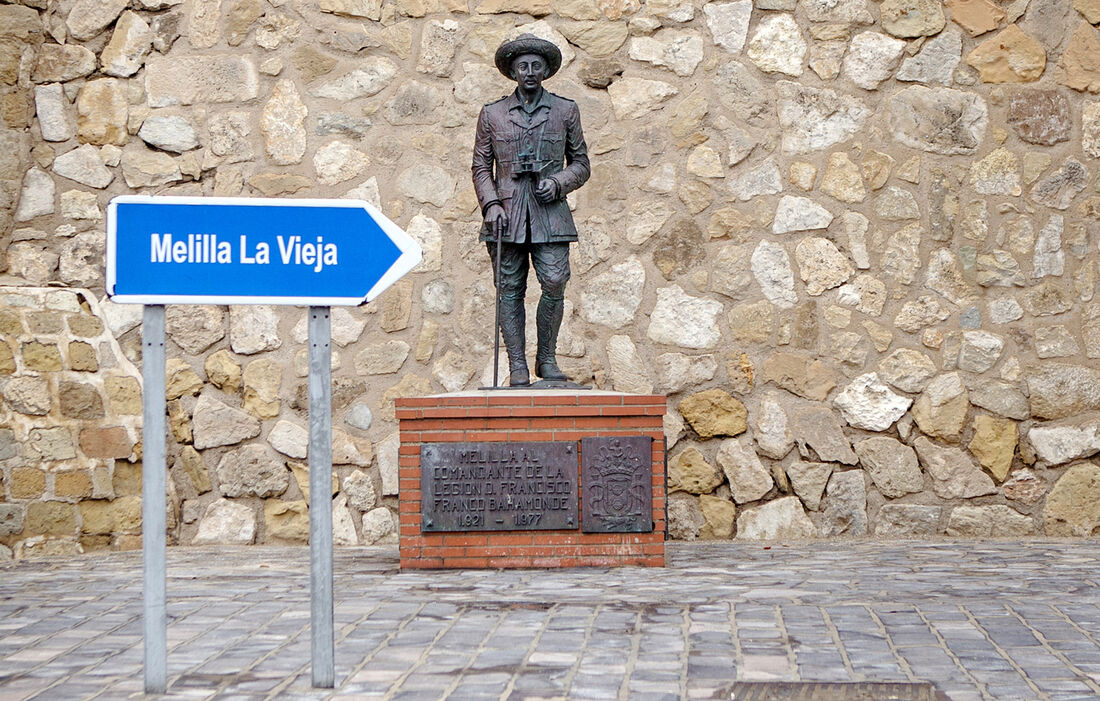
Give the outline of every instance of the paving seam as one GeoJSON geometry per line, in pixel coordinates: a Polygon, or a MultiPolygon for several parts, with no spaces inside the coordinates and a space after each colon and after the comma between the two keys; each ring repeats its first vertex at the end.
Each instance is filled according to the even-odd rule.
{"type": "MultiPolygon", "coordinates": [[[[1051,645],[1043,633],[1029,624],[1023,616],[1010,604],[1006,604],[1005,608],[1027,628],[1036,638],[1044,648],[1057,658],[1062,661],[1063,665],[1073,671],[1083,683],[1090,687],[1092,691],[1100,695],[1100,686],[1086,673],[1078,667],[1062,652],[1051,645]]],[[[1096,641],[1090,636],[1069,620],[1070,626],[1080,632],[1091,642],[1095,645],[1096,641]]]]}
{"type": "MultiPolygon", "coordinates": [[[[471,656],[470,661],[465,665],[461,671],[455,674],[455,678],[445,691],[442,698],[450,698],[456,687],[461,684],[465,675],[469,672],[471,667],[478,657],[482,653],[487,649],[486,644],[499,629],[507,616],[503,611],[498,613],[496,621],[486,633],[483,637],[477,648],[471,656]]],[[[470,607],[463,607],[463,612],[470,610],[470,607]]]]}
{"type": "MultiPolygon", "coordinates": [[[[423,609],[427,604],[425,601],[412,616],[407,617],[398,625],[389,632],[369,653],[364,656],[362,660],[357,666],[353,667],[346,677],[345,681],[352,679],[367,667],[377,654],[388,647],[390,641],[399,634],[401,630],[407,626],[423,609]]],[[[384,603],[389,603],[390,599],[385,602],[380,602],[371,612],[360,619],[360,623],[365,622],[372,614],[380,611],[384,603]]],[[[268,698],[270,701],[278,697],[274,695],[268,698]]],[[[393,682],[390,682],[391,688],[393,682]]]]}
{"type": "Polygon", "coordinates": [[[690,620],[689,607],[683,605],[680,609],[681,624],[680,627],[680,638],[682,642],[681,650],[679,655],[680,669],[679,681],[680,699],[686,699],[688,691],[688,668],[690,657],[690,620]]]}
{"type": "MultiPolygon", "coordinates": [[[[200,674],[199,669],[221,656],[224,652],[240,642],[248,640],[255,631],[251,631],[234,638],[230,643],[224,644],[216,651],[199,662],[188,667],[185,671],[177,673],[169,678],[167,687],[170,688],[188,674],[200,674]]],[[[206,628],[189,639],[180,642],[167,650],[167,659],[171,660],[174,653],[178,654],[179,649],[194,643],[205,636],[210,636],[213,640],[218,640],[218,626],[211,628],[206,628]]],[[[242,605],[242,608],[223,619],[223,624],[235,620],[244,620],[243,616],[254,608],[256,604],[249,605],[238,601],[237,596],[230,600],[242,605]]],[[[228,684],[229,680],[222,680],[208,698],[212,698],[222,691],[228,684]]],[[[168,620],[168,627],[171,627],[172,621],[168,620]]],[[[138,642],[142,647],[144,643],[138,642]]],[[[181,619],[179,623],[184,623],[181,619]]]]}
{"type": "Polygon", "coordinates": [[[927,683],[926,680],[919,679],[914,675],[913,671],[908,662],[901,653],[898,647],[893,640],[887,628],[872,605],[868,605],[866,608],[870,616],[882,633],[889,649],[897,661],[899,666],[910,682],[918,682],[927,683]]]}
{"type": "MultiPolygon", "coordinates": [[[[982,634],[985,640],[989,642],[999,656],[1009,664],[1024,680],[1028,686],[1037,694],[1039,699],[1050,699],[1049,695],[1038,688],[1016,661],[1012,659],[1005,649],[995,641],[973,612],[968,609],[962,609],[964,613],[970,621],[982,634]]],[[[982,682],[981,687],[984,696],[986,690],[987,684],[982,682]]],[[[1005,610],[1009,610],[1007,605],[1004,605],[1005,610]]]]}
{"type": "Polygon", "coordinates": [[[532,639],[523,658],[513,672],[505,689],[501,694],[500,699],[503,701],[511,696],[515,688],[516,680],[524,673],[528,670],[528,660],[536,648],[546,630],[553,615],[554,610],[558,608],[561,604],[553,604],[548,610],[543,622],[538,631],[532,639]]]}
{"type": "MultiPolygon", "coordinates": [[[[54,681],[44,688],[35,692],[24,698],[33,699],[66,682],[77,676],[93,669],[107,661],[125,653],[125,648],[101,660],[97,661],[54,681]]],[[[50,660],[44,661],[27,671],[32,672],[45,666],[50,662],[57,658],[75,651],[76,649],[111,635],[133,622],[134,616],[107,631],[81,641],[75,644],[50,660]]],[[[126,607],[126,603],[121,603],[105,612],[107,614],[116,612],[126,607]]],[[[62,631],[58,631],[34,643],[35,646],[51,639],[62,631]]],[[[108,595],[104,594],[95,600],[100,600],[108,595]]]]}
{"type": "Polygon", "coordinates": [[[781,604],[777,603],[773,605],[773,614],[778,626],[784,646],[787,658],[787,676],[793,681],[801,680],[801,676],[796,658],[795,647],[788,631],[781,604]]]}
{"type": "MultiPolygon", "coordinates": [[[[282,643],[269,651],[249,666],[241,674],[255,670],[258,666],[267,661],[274,658],[281,652],[293,644],[299,638],[309,635],[310,624],[304,624],[292,635],[288,635],[282,643]]],[[[300,676],[308,669],[309,665],[303,664],[284,680],[267,693],[266,699],[275,699],[300,676]]],[[[266,626],[270,627],[274,622],[274,618],[266,626]]]]}
{"type": "MultiPolygon", "coordinates": [[[[394,695],[400,691],[400,688],[427,659],[430,653],[438,641],[457,624],[460,617],[456,615],[451,617],[449,621],[444,625],[440,627],[431,641],[423,645],[420,655],[403,675],[393,682],[391,686],[390,692],[385,698],[392,699],[394,695]]],[[[423,605],[409,620],[410,622],[416,619],[424,608],[423,605]]],[[[463,607],[455,607],[460,609],[463,607]]]]}
{"type": "Polygon", "coordinates": [[[862,675],[856,673],[852,664],[846,648],[840,636],[839,631],[828,610],[828,606],[818,606],[826,627],[842,659],[846,671],[850,679],[854,681],[861,681],[862,675]]]}
{"type": "MultiPolygon", "coordinates": [[[[974,677],[970,671],[966,668],[961,659],[951,648],[947,642],[946,638],[938,628],[933,623],[929,622],[933,632],[940,641],[941,645],[944,650],[952,659],[957,667],[962,673],[978,691],[983,698],[991,698],[985,689],[985,685],[974,677]]],[[[969,619],[969,612],[960,604],[955,604],[954,607],[957,612],[969,619]]],[[[984,631],[978,628],[979,632],[982,632],[984,637],[984,631]]],[[[920,615],[924,618],[923,611],[920,615]]],[[[973,622],[969,621],[973,627],[973,622]]]]}
{"type": "Polygon", "coordinates": [[[583,660],[584,652],[587,648],[592,636],[592,632],[596,621],[601,611],[605,609],[605,605],[601,603],[593,607],[587,618],[584,629],[584,637],[580,647],[580,650],[568,673],[562,681],[562,689],[563,693],[567,694],[571,691],[573,682],[583,660]]]}
{"type": "MultiPolygon", "coordinates": [[[[730,629],[730,634],[734,649],[734,668],[731,675],[731,681],[738,680],[742,675],[745,668],[745,654],[741,641],[736,602],[731,601],[729,604],[729,610],[728,617],[730,629]]],[[[685,637],[685,645],[689,642],[689,638],[685,637]]],[[[684,670],[686,675],[687,666],[685,662],[684,670]]]]}
{"type": "Polygon", "coordinates": [[[637,665],[637,661],[639,656],[643,629],[642,608],[638,608],[635,614],[633,629],[631,635],[631,648],[626,661],[623,680],[620,685],[617,698],[621,701],[629,701],[629,696],[630,682],[637,665]]]}

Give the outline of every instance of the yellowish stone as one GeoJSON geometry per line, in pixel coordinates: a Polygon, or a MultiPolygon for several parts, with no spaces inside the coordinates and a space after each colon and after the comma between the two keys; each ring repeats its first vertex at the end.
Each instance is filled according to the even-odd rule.
{"type": "Polygon", "coordinates": [[[1040,42],[1025,34],[1017,25],[1012,24],[993,37],[983,42],[967,55],[966,62],[978,71],[982,83],[1018,83],[1038,81],[1047,65],[1045,52],[1040,42]]]}
{"type": "Polygon", "coordinates": [[[1063,74],[1059,82],[1075,90],[1093,93],[1100,93],[1100,33],[1086,22],[1082,22],[1074,32],[1059,64],[1063,70],[1063,74]]]}
{"type": "Polygon", "coordinates": [[[1003,482],[1010,471],[1018,439],[1017,423],[1009,419],[979,414],[974,420],[974,435],[968,447],[985,469],[991,473],[998,483],[1003,482]]]}
{"type": "Polygon", "coordinates": [[[710,389],[691,395],[680,402],[679,410],[684,419],[696,432],[703,439],[718,436],[735,436],[747,430],[747,411],[744,404],[721,389],[710,389]]]}

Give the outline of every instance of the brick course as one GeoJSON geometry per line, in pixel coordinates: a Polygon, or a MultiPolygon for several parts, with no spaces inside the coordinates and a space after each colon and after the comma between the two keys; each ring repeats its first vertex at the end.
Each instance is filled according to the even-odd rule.
{"type": "Polygon", "coordinates": [[[619,393],[510,390],[396,399],[396,417],[400,423],[399,478],[400,561],[402,569],[431,568],[525,568],[634,565],[665,566],[665,455],[662,419],[667,404],[664,395],[624,395],[619,393]],[[583,533],[579,530],[470,532],[466,533],[421,533],[420,449],[422,443],[441,442],[537,441],[578,441],[583,437],[643,435],[653,438],[652,470],[654,529],[653,533],[583,533]]]}

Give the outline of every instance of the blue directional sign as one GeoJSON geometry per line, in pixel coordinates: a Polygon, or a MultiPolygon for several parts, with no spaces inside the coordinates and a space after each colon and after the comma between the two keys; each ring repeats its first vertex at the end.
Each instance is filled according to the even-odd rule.
{"type": "Polygon", "coordinates": [[[119,196],[109,203],[107,225],[107,292],[114,302],[148,304],[276,304],[314,306],[357,305],[372,300],[421,261],[421,246],[369,203],[353,200],[176,197],[162,196],[119,196]]]}

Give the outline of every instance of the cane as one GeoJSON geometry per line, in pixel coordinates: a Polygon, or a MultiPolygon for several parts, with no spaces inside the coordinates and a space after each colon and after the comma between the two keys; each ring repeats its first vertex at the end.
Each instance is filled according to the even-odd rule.
{"type": "Polygon", "coordinates": [[[502,227],[499,223],[495,226],[496,234],[496,249],[495,274],[496,302],[494,336],[493,388],[499,388],[499,362],[501,307],[501,292],[500,288],[501,276],[502,227]]]}

